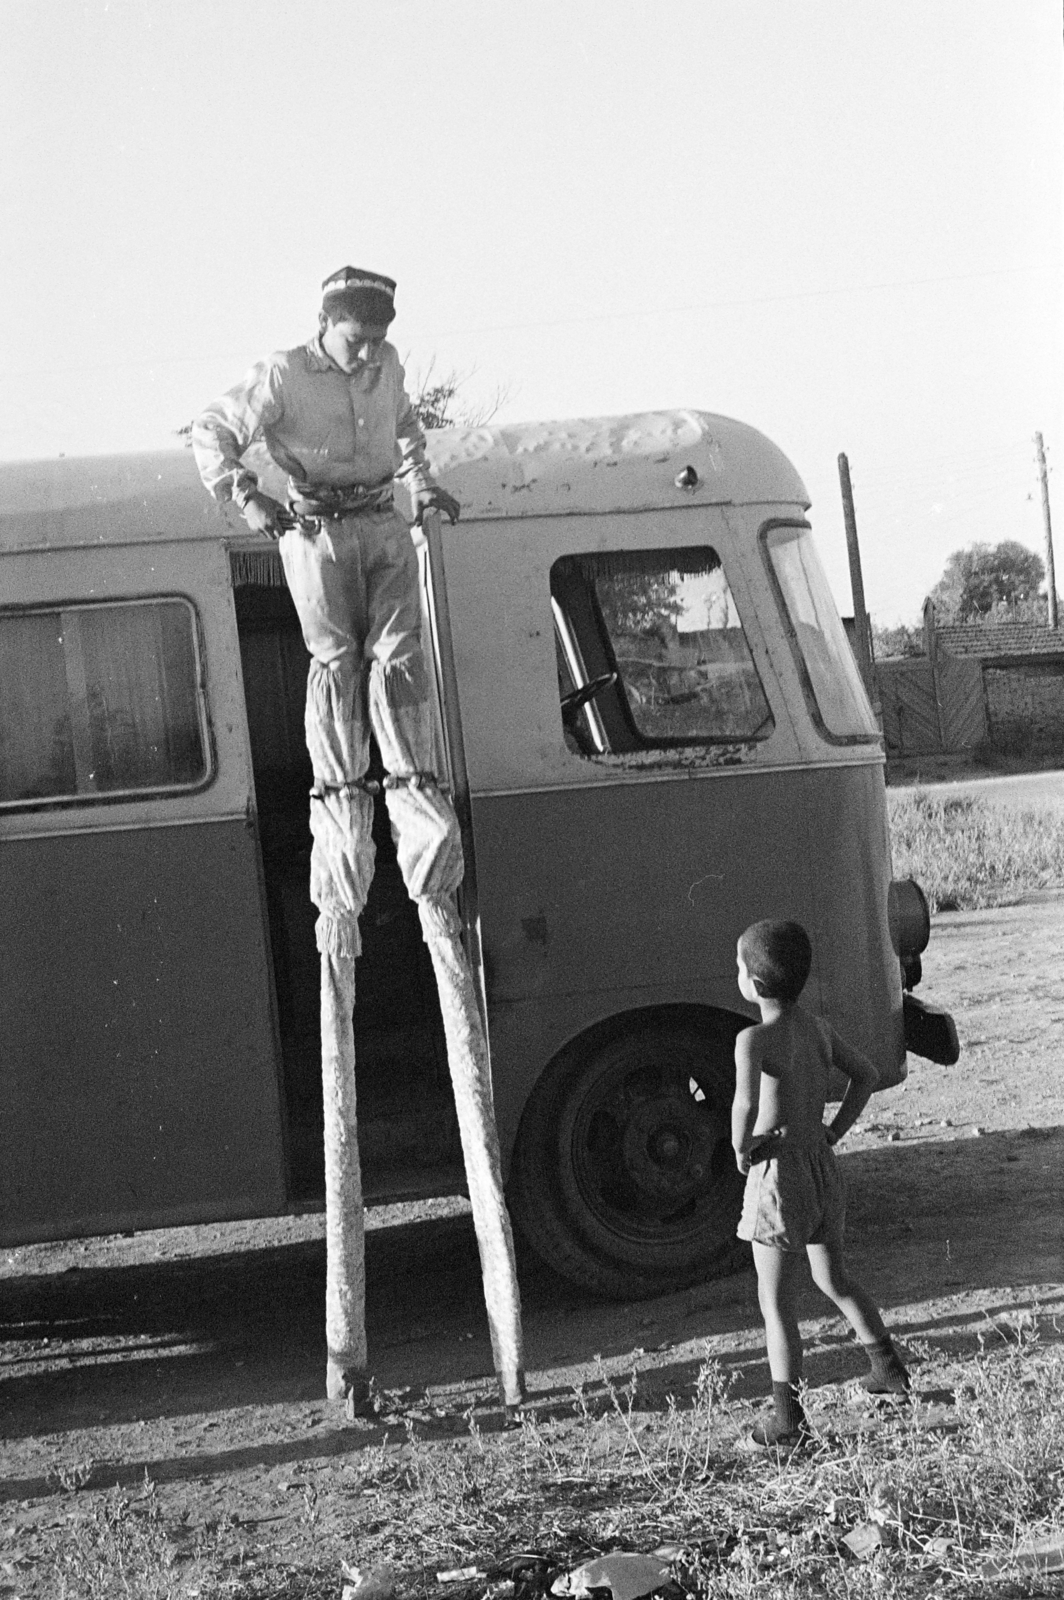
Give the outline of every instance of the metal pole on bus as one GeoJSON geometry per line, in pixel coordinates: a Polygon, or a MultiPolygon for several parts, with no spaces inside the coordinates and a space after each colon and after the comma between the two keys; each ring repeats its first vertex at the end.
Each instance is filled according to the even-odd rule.
{"type": "Polygon", "coordinates": [[[870,631],[865,600],[854,505],[848,460],[845,453],[839,453],[838,461],[854,612],[856,651],[860,672],[870,699],[874,699],[874,688],[870,631]]]}

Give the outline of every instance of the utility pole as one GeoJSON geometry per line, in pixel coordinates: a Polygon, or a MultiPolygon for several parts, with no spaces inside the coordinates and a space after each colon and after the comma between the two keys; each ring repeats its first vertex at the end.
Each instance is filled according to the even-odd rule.
{"type": "Polygon", "coordinates": [[[1048,614],[1048,626],[1056,631],[1058,625],[1058,615],[1053,546],[1047,472],[1042,432],[1036,432],[1034,436],[1040,477],[1045,546],[1045,561],[1047,584],[1048,614]]]}
{"type": "Polygon", "coordinates": [[[848,460],[844,453],[839,453],[838,462],[853,602],[858,665],[870,700],[874,700],[871,640],[865,600],[854,505],[848,460]]]}

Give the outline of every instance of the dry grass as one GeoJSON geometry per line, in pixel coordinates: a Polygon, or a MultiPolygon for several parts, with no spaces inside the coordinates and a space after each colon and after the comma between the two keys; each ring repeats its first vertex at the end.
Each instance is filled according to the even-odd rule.
{"type": "MultiPolygon", "coordinates": [[[[424,1441],[411,1421],[404,1444],[367,1448],[338,1475],[336,1491],[352,1504],[348,1559],[366,1567],[386,1560],[398,1568],[400,1600],[445,1593],[454,1600],[478,1600],[495,1592],[515,1551],[540,1552],[544,1561],[517,1583],[516,1600],[540,1600],[554,1575],[590,1556],[614,1549],[665,1551],[676,1581],[668,1592],[701,1600],[792,1600],[807,1596],[891,1600],[904,1596],[997,1597],[1061,1593],[1056,1575],[1024,1572],[1011,1556],[1023,1543],[1064,1530],[1064,1346],[1040,1343],[1031,1326],[960,1363],[928,1350],[916,1369],[920,1391],[952,1390],[954,1401],[934,1415],[921,1405],[890,1412],[878,1422],[827,1390],[807,1396],[819,1443],[789,1460],[736,1455],[735,1440],[754,1416],[752,1407],[729,1399],[729,1383],[714,1363],[705,1364],[693,1389],[658,1410],[643,1410],[634,1378],[622,1389],[603,1382],[548,1418],[529,1418],[517,1432],[481,1433],[470,1415],[467,1437],[437,1442],[424,1441]],[[856,1558],[842,1541],[862,1526],[883,1542],[869,1559],[856,1558]],[[474,1566],[483,1577],[443,1589],[437,1571],[474,1566]],[[990,1557],[1007,1563],[1003,1580],[982,1576],[990,1557]]],[[[101,1496],[55,1557],[47,1593],[68,1600],[132,1595],[164,1600],[197,1594],[203,1600],[339,1600],[340,1574],[259,1564],[252,1549],[219,1563],[208,1542],[182,1551],[179,1529],[165,1527],[149,1485],[141,1497],[101,1496]]]]}
{"type": "Polygon", "coordinates": [[[927,893],[932,909],[973,909],[1012,901],[1033,890],[1064,885],[1064,816],[1051,810],[1014,810],[971,798],[942,796],[931,790],[921,789],[900,795],[887,791],[894,876],[915,878],[927,893]]]}

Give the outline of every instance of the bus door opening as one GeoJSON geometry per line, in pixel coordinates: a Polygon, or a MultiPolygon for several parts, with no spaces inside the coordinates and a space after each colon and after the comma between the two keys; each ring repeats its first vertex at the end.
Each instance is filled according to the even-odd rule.
{"type": "MultiPolygon", "coordinates": [[[[324,1194],[323,1127],[320,1043],[320,965],[315,940],[316,909],[309,898],[310,836],[308,813],[312,773],[303,731],[308,658],[291,597],[282,585],[238,583],[234,587],[283,1061],[290,1202],[311,1204],[324,1194]]],[[[367,1199],[440,1190],[451,1167],[460,1170],[460,1151],[436,986],[415,908],[404,888],[383,800],[374,811],[375,875],[361,923],[362,953],[357,963],[355,1033],[360,1156],[367,1199]]],[[[381,780],[383,767],[373,742],[369,777],[381,780]]]]}

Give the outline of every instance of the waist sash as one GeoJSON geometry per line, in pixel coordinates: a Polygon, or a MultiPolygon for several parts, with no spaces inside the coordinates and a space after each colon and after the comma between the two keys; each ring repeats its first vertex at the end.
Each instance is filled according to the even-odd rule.
{"type": "Polygon", "coordinates": [[[752,1165],[775,1158],[788,1150],[812,1153],[829,1147],[826,1137],[826,1127],[798,1134],[785,1125],[781,1125],[756,1135],[756,1142],[750,1149],[749,1158],[752,1165]]]}
{"type": "Polygon", "coordinates": [[[360,485],[338,486],[298,484],[291,480],[289,484],[289,505],[297,518],[321,521],[337,521],[351,515],[386,512],[392,509],[394,502],[393,482],[389,479],[386,483],[373,486],[360,485]]]}

